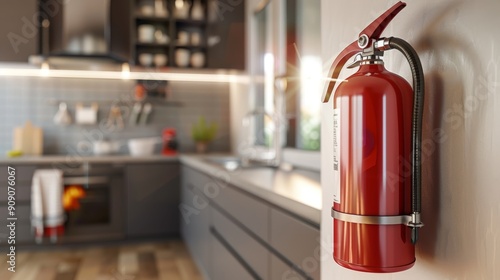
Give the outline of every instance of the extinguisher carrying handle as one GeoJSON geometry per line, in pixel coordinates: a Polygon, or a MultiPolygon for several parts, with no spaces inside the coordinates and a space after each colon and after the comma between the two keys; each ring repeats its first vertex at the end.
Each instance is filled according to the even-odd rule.
{"type": "Polygon", "coordinates": [[[371,23],[360,33],[358,39],[346,47],[337,57],[334,61],[330,69],[328,77],[330,77],[328,85],[322,97],[323,103],[328,103],[342,68],[351,57],[360,52],[365,48],[370,45],[373,40],[378,40],[387,26],[392,20],[407,4],[400,1],[394,5],[371,23]]]}

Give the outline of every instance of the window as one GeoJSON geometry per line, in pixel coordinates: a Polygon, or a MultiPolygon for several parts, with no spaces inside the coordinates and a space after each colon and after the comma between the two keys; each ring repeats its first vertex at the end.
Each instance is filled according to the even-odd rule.
{"type": "Polygon", "coordinates": [[[261,114],[255,114],[256,130],[256,144],[270,146],[273,140],[274,128],[270,114],[280,110],[276,97],[282,94],[284,108],[283,113],[284,117],[280,121],[286,125],[285,138],[285,147],[316,151],[320,149],[320,116],[321,94],[324,82],[320,78],[322,74],[320,29],[320,0],[289,0],[281,2],[282,16],[281,20],[286,24],[280,24],[270,9],[275,7],[270,5],[255,14],[257,26],[257,43],[256,56],[258,60],[256,70],[257,77],[256,96],[256,105],[261,114]],[[287,82],[285,91],[280,93],[279,89],[275,88],[275,73],[287,82]],[[271,31],[277,30],[274,25],[282,26],[282,35],[270,34],[271,31]],[[280,63],[285,64],[280,67],[280,63]]]}

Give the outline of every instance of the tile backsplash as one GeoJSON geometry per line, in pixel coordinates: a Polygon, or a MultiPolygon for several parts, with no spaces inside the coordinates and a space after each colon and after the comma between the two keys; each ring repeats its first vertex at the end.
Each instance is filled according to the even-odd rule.
{"type": "MultiPolygon", "coordinates": [[[[210,145],[210,151],[225,152],[230,151],[229,110],[229,88],[228,84],[202,83],[170,82],[171,95],[168,100],[178,102],[182,106],[170,106],[163,103],[153,103],[153,110],[149,118],[148,124],[143,126],[128,126],[128,113],[132,108],[135,81],[79,79],[37,78],[19,77],[0,77],[0,155],[5,155],[6,151],[12,149],[13,127],[22,126],[28,120],[43,129],[44,135],[44,154],[84,154],[89,152],[78,149],[78,143],[82,141],[90,141],[104,137],[111,140],[124,140],[143,137],[160,136],[163,128],[168,127],[176,128],[181,152],[194,152],[194,144],[191,138],[191,126],[201,116],[218,124],[218,130],[216,138],[210,145]],[[74,122],[75,104],[80,101],[87,107],[94,101],[99,104],[98,123],[103,122],[108,116],[111,105],[118,100],[124,117],[125,127],[122,131],[113,131],[98,124],[94,125],[82,125],[72,124],[68,126],[60,126],[55,124],[53,119],[58,109],[58,104],[53,101],[66,101],[74,122]]],[[[119,152],[127,153],[126,144],[119,152]]]]}

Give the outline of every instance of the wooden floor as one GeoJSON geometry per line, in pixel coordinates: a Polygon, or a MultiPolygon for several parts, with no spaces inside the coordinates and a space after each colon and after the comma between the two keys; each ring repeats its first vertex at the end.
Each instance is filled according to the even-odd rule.
{"type": "Polygon", "coordinates": [[[7,280],[164,280],[198,280],[202,279],[184,244],[178,240],[153,243],[146,243],[127,245],[95,247],[49,251],[20,252],[17,256],[16,273],[7,271],[8,266],[5,254],[0,255],[0,280],[7,280]]]}

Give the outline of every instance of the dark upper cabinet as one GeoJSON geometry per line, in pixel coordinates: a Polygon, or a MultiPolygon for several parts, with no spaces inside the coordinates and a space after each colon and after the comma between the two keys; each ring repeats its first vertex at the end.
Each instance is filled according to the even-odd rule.
{"type": "Polygon", "coordinates": [[[245,11],[245,0],[210,0],[209,8],[208,12],[209,16],[209,20],[207,28],[207,39],[208,45],[207,64],[208,68],[237,69],[245,70],[246,44],[245,11]]]}
{"type": "Polygon", "coordinates": [[[130,6],[128,2],[120,0],[78,0],[66,1],[40,0],[40,21],[46,19],[49,23],[48,27],[41,24],[40,33],[40,53],[44,55],[87,57],[98,57],[111,58],[117,61],[128,61],[130,57],[130,6]]]}
{"type": "Polygon", "coordinates": [[[38,41],[37,0],[5,0],[0,2],[0,61],[15,62],[27,62],[30,55],[37,54],[38,41]]]}

